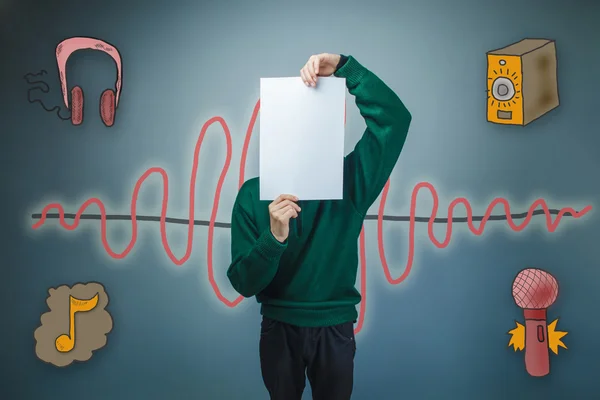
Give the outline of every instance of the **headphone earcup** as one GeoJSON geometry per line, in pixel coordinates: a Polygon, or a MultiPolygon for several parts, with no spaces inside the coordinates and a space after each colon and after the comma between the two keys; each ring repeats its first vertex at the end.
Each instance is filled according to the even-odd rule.
{"type": "Polygon", "coordinates": [[[115,117],[115,93],[112,89],[107,89],[102,93],[100,101],[100,113],[102,120],[107,127],[111,127],[114,123],[115,117]]]}
{"type": "Polygon", "coordinates": [[[83,120],[83,102],[84,98],[82,88],[76,85],[71,91],[71,120],[73,125],[80,125],[83,120]]]}

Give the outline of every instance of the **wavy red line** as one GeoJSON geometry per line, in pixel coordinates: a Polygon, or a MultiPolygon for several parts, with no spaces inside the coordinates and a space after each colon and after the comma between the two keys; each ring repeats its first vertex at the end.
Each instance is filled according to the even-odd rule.
{"type": "MultiPolygon", "coordinates": [[[[99,208],[101,219],[101,239],[106,252],[115,259],[125,258],[133,248],[137,240],[137,201],[140,189],[147,178],[156,173],[163,178],[163,197],[160,222],[161,240],[164,248],[171,261],[178,266],[183,264],[191,257],[194,231],[195,190],[200,150],[208,128],[215,123],[221,124],[226,140],[226,158],[216,188],[208,227],[207,256],[208,279],[217,298],[228,307],[235,307],[244,299],[241,295],[233,301],[229,300],[222,294],[214,276],[213,253],[215,223],[222,189],[232,159],[232,139],[228,125],[222,117],[216,116],[205,122],[201,130],[195,147],[190,184],[188,236],[185,254],[179,259],[171,251],[166,232],[166,220],[168,204],[168,176],[165,170],[159,167],[149,168],[136,182],[131,200],[132,233],[130,242],[122,252],[116,253],[108,244],[106,211],[101,199],[91,198],[84,202],[78,210],[72,224],[66,222],[62,205],[58,203],[51,203],[43,208],[40,220],[33,225],[33,229],[39,229],[46,221],[48,212],[54,209],[58,211],[60,224],[65,229],[71,231],[78,227],[82,215],[88,207],[94,204],[99,208]]],[[[508,201],[502,198],[495,199],[489,206],[478,228],[473,225],[471,204],[464,198],[457,198],[449,205],[446,237],[442,243],[437,240],[433,232],[434,220],[438,212],[439,201],[436,190],[430,183],[424,182],[417,184],[413,190],[411,199],[408,256],[406,267],[400,277],[393,279],[385,255],[383,229],[383,216],[390,185],[389,179],[382,192],[378,215],[377,236],[380,259],[388,282],[394,285],[401,283],[409,276],[414,261],[416,200],[420,189],[429,189],[433,199],[433,206],[428,226],[428,236],[437,248],[446,248],[450,242],[452,233],[452,219],[454,208],[459,204],[465,205],[467,212],[469,230],[476,235],[481,235],[494,207],[499,204],[503,204],[509,226],[515,231],[521,231],[528,225],[536,208],[541,206],[545,212],[548,231],[554,232],[565,213],[569,213],[575,218],[580,218],[591,210],[591,205],[578,212],[569,207],[561,209],[553,222],[547,204],[543,199],[539,199],[532,204],[526,217],[520,225],[515,224],[510,215],[510,207],[508,201]]],[[[360,235],[360,290],[362,297],[355,333],[361,332],[365,318],[367,293],[366,286],[366,250],[364,225],[360,235]]],[[[245,182],[245,169],[248,149],[260,107],[260,100],[254,108],[246,133],[241,156],[238,189],[245,182]]]]}

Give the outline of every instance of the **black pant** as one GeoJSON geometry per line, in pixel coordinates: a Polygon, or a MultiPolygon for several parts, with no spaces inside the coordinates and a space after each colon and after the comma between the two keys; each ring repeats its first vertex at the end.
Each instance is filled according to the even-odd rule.
{"type": "Polygon", "coordinates": [[[295,326],[264,317],[261,326],[260,349],[260,358],[263,380],[272,400],[300,400],[305,387],[306,376],[308,376],[314,400],[350,400],[353,387],[354,358],[356,350],[353,323],[350,322],[334,326],[319,328],[308,328],[295,326]]]}

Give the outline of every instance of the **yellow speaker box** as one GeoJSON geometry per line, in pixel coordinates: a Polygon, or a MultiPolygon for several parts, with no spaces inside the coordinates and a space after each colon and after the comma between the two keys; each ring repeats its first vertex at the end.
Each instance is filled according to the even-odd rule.
{"type": "Polygon", "coordinates": [[[557,58],[555,41],[546,39],[524,39],[507,47],[487,52],[487,120],[492,123],[512,125],[526,125],[559,106],[559,100],[557,74],[557,58]]]}

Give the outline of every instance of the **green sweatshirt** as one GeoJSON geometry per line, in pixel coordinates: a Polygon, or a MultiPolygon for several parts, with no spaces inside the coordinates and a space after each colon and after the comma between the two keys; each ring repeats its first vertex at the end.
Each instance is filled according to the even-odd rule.
{"type": "Polygon", "coordinates": [[[365,120],[367,128],[352,152],[344,158],[344,183],[343,200],[299,201],[301,211],[298,218],[290,221],[290,235],[282,244],[271,234],[268,207],[270,201],[259,201],[259,178],[251,178],[243,184],[237,196],[232,212],[231,241],[232,262],[226,274],[237,292],[246,297],[254,296],[261,305],[261,314],[272,319],[303,327],[324,327],[357,320],[356,306],[362,298],[355,286],[358,267],[358,239],[366,213],[382,191],[398,159],[406,139],[411,119],[411,115],[394,92],[375,75],[350,56],[333,75],[345,78],[349,93],[354,96],[360,112],[365,120]]]}

